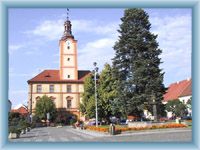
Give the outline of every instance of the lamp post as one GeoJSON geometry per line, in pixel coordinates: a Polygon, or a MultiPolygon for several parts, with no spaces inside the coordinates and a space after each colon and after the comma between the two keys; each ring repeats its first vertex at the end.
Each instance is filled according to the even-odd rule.
{"type": "Polygon", "coordinates": [[[98,127],[98,116],[97,103],[97,87],[96,82],[97,78],[96,77],[98,70],[97,63],[95,62],[93,63],[94,67],[94,74],[95,88],[95,101],[96,115],[96,127],[98,127]]]}

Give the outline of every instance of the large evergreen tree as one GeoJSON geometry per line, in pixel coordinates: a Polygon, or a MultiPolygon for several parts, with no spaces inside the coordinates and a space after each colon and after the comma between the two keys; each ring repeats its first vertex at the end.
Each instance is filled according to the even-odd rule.
{"type": "Polygon", "coordinates": [[[120,33],[119,40],[115,43],[114,48],[115,52],[115,56],[113,60],[114,72],[116,77],[119,81],[118,88],[119,96],[119,100],[118,102],[124,110],[124,115],[141,115],[144,108],[144,103],[148,104],[147,107],[151,112],[153,98],[155,101],[157,106],[161,103],[164,92],[165,91],[163,83],[163,75],[162,71],[159,67],[161,60],[158,56],[163,52],[158,48],[158,44],[156,40],[157,36],[150,32],[151,25],[149,21],[149,17],[147,13],[142,9],[126,9],[124,13],[124,17],[120,18],[122,22],[118,31],[120,33]]]}

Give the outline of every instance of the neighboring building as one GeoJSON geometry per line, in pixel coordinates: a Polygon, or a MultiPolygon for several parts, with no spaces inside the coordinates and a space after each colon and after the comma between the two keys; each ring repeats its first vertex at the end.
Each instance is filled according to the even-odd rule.
{"type": "Polygon", "coordinates": [[[17,105],[13,110],[12,108],[11,112],[17,112],[24,116],[28,116],[29,112],[28,114],[28,109],[22,104],[17,105]]]}
{"type": "MultiPolygon", "coordinates": [[[[168,87],[168,91],[167,89],[165,96],[164,94],[164,98],[163,102],[165,105],[168,101],[175,100],[179,100],[185,104],[187,104],[188,100],[190,100],[192,97],[192,79],[188,79],[186,80],[185,80],[179,82],[173,83],[168,87]]],[[[188,109],[189,116],[190,115],[192,115],[192,109],[188,109]]],[[[172,112],[168,112],[167,115],[169,117],[171,117],[172,116],[172,112]]]]}
{"type": "Polygon", "coordinates": [[[8,101],[8,112],[10,112],[12,107],[12,103],[9,99],[8,101]]]}
{"type": "Polygon", "coordinates": [[[55,104],[57,109],[62,112],[69,112],[76,115],[80,118],[79,104],[81,101],[81,95],[84,91],[83,86],[84,82],[84,78],[91,72],[88,70],[78,70],[77,59],[77,41],[72,34],[71,27],[72,26],[70,20],[67,19],[64,24],[64,33],[62,37],[59,42],[60,56],[60,66],[59,70],[45,70],[28,81],[29,89],[28,108],[29,106],[30,113],[34,113],[37,100],[44,95],[46,95],[50,97],[55,104]]]}

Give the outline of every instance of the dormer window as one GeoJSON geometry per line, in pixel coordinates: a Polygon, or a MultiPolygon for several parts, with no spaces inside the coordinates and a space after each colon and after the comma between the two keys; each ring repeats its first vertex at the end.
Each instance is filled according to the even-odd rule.
{"type": "Polygon", "coordinates": [[[45,78],[47,78],[51,77],[49,73],[45,75],[45,78]]]}

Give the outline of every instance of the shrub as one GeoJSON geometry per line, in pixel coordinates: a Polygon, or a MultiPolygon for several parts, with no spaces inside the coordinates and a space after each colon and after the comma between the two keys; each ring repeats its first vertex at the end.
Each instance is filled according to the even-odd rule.
{"type": "Polygon", "coordinates": [[[20,134],[21,132],[21,130],[19,128],[15,127],[9,127],[9,133],[13,133],[20,134]]]}
{"type": "Polygon", "coordinates": [[[76,123],[77,121],[77,120],[72,118],[71,120],[70,118],[70,125],[72,125],[76,123]]]}

